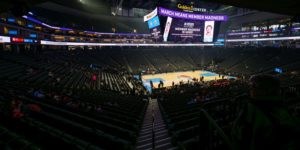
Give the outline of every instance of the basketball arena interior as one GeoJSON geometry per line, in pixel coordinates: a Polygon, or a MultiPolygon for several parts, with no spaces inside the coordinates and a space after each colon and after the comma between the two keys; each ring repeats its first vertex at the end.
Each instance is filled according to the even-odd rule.
{"type": "Polygon", "coordinates": [[[94,0],[0,0],[0,150],[300,150],[300,1],[294,0],[276,1],[266,0],[94,0]]]}

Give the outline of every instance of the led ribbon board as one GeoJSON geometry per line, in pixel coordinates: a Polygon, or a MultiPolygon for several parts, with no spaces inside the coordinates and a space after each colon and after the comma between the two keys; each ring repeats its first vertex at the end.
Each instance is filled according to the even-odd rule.
{"type": "Polygon", "coordinates": [[[257,41],[270,41],[285,40],[299,40],[300,38],[300,36],[295,36],[291,37],[283,37],[267,38],[262,38],[246,39],[227,39],[226,42],[242,42],[257,41]]]}
{"type": "Polygon", "coordinates": [[[198,43],[192,44],[165,44],[161,43],[147,44],[127,43],[89,43],[71,42],[63,42],[47,41],[41,40],[41,45],[48,45],[65,46],[147,46],[154,47],[158,46],[167,47],[177,46],[178,47],[195,46],[213,46],[215,45],[210,43],[204,44],[196,44],[198,43]]]}
{"type": "Polygon", "coordinates": [[[10,43],[11,42],[11,38],[6,36],[0,36],[0,43],[10,43]]]}
{"type": "Polygon", "coordinates": [[[200,14],[190,13],[178,11],[167,9],[162,7],[158,7],[158,13],[160,16],[164,16],[169,17],[183,19],[194,20],[211,21],[226,21],[228,20],[228,16],[224,15],[218,15],[200,14]]]}

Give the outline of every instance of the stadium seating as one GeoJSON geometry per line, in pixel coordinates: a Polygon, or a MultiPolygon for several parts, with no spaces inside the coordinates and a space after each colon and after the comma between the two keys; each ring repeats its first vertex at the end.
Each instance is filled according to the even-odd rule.
{"type": "MultiPolygon", "coordinates": [[[[0,111],[2,123],[0,127],[1,131],[1,146],[16,149],[55,149],[59,148],[72,149],[134,149],[140,130],[147,104],[143,99],[144,88],[141,82],[133,78],[131,73],[139,73],[144,70],[152,70],[156,72],[164,72],[200,69],[204,68],[222,72],[249,75],[267,72],[271,73],[275,67],[281,67],[286,70],[293,71],[299,70],[299,54],[291,49],[287,51],[294,53],[294,57],[288,58],[283,49],[268,49],[260,53],[261,49],[196,49],[192,48],[184,53],[182,49],[144,49],[137,48],[133,49],[113,50],[106,48],[100,51],[89,52],[73,51],[68,52],[64,51],[46,51],[40,54],[1,52],[0,59],[0,78],[2,85],[0,89],[0,106],[7,106],[8,103],[17,99],[21,101],[25,116],[20,119],[10,119],[4,109],[0,111]],[[39,106],[41,111],[29,110],[26,106],[32,104],[39,106]],[[92,80],[92,75],[96,75],[96,81],[92,80]],[[42,97],[37,97],[36,92],[41,93],[42,97]],[[48,142],[42,139],[52,139],[48,142]]],[[[192,149],[196,148],[209,150],[218,149],[230,149],[231,146],[228,137],[230,126],[243,108],[245,103],[244,94],[248,91],[247,84],[242,81],[227,81],[229,85],[223,84],[223,80],[204,83],[176,85],[172,88],[153,90],[153,96],[158,98],[159,105],[168,130],[172,138],[172,144],[181,149],[192,149]]],[[[299,76],[284,73],[276,75],[284,81],[283,91],[289,111],[295,116],[299,117],[299,76]]]]}

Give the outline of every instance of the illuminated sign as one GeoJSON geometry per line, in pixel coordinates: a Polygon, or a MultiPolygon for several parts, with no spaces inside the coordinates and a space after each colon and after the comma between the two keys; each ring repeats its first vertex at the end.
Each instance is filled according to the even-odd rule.
{"type": "Polygon", "coordinates": [[[20,43],[24,42],[24,39],[22,38],[12,38],[12,42],[20,43]]]}
{"type": "Polygon", "coordinates": [[[177,4],[177,8],[182,10],[185,11],[194,12],[192,11],[201,12],[206,12],[207,11],[206,8],[195,8],[195,7],[191,5],[189,5],[179,4],[181,3],[177,4]]]}
{"type": "Polygon", "coordinates": [[[14,23],[16,20],[13,18],[8,18],[7,21],[10,22],[14,23]]]}
{"type": "Polygon", "coordinates": [[[70,42],[63,42],[47,41],[41,40],[41,45],[49,45],[66,46],[136,46],[146,46],[157,47],[155,46],[170,47],[176,46],[178,47],[195,46],[213,46],[215,45],[211,43],[197,44],[199,43],[191,44],[169,44],[155,43],[147,44],[129,43],[88,43],[70,42]]]}
{"type": "Polygon", "coordinates": [[[281,68],[275,68],[274,71],[278,73],[283,73],[283,72],[281,68]]]}
{"type": "Polygon", "coordinates": [[[155,17],[148,21],[148,25],[149,29],[151,29],[160,25],[160,22],[158,16],[155,17]]]}
{"type": "Polygon", "coordinates": [[[33,38],[37,38],[37,34],[29,34],[29,37],[33,38]]]}
{"type": "Polygon", "coordinates": [[[9,30],[8,33],[10,35],[17,35],[18,34],[17,30],[9,30]]]}
{"type": "Polygon", "coordinates": [[[33,25],[32,24],[28,24],[27,27],[29,28],[33,28],[33,25]]]}
{"type": "Polygon", "coordinates": [[[11,41],[10,37],[4,36],[0,36],[0,43],[10,43],[11,41]]]}
{"type": "Polygon", "coordinates": [[[34,40],[30,39],[24,39],[24,43],[34,43],[34,40]]]}
{"type": "Polygon", "coordinates": [[[226,40],[222,39],[217,39],[217,42],[224,42],[226,40]]]}
{"type": "Polygon", "coordinates": [[[156,15],[157,17],[157,8],[150,13],[145,16],[144,17],[144,22],[145,22],[155,17],[156,15]]]}
{"type": "Polygon", "coordinates": [[[240,35],[244,35],[255,34],[259,34],[262,32],[258,31],[254,31],[256,32],[236,32],[228,33],[229,36],[240,35]]]}
{"type": "Polygon", "coordinates": [[[167,42],[168,37],[172,22],[172,18],[170,17],[168,17],[167,20],[164,32],[163,36],[164,42],[167,42]]]}
{"type": "Polygon", "coordinates": [[[184,19],[193,20],[200,20],[217,21],[226,21],[228,20],[228,16],[224,15],[217,15],[201,14],[189,13],[185,12],[177,11],[172,10],[161,7],[159,7],[158,11],[159,15],[168,17],[184,19]]]}
{"type": "Polygon", "coordinates": [[[24,15],[25,16],[21,16],[24,18],[37,24],[39,24],[49,28],[54,29],[66,31],[68,31],[73,30],[69,28],[59,27],[52,26],[42,22],[32,17],[24,15]]]}
{"type": "Polygon", "coordinates": [[[204,35],[203,42],[213,42],[214,32],[214,21],[205,21],[204,35]]]}
{"type": "Polygon", "coordinates": [[[261,38],[245,39],[227,39],[226,42],[243,42],[258,41],[269,41],[284,40],[299,40],[300,38],[300,36],[296,36],[292,37],[283,37],[267,38],[261,38]]]}
{"type": "Polygon", "coordinates": [[[202,42],[203,40],[203,33],[202,31],[204,27],[204,23],[203,21],[199,21],[180,19],[174,19],[173,18],[172,23],[169,33],[168,41],[184,43],[189,43],[202,42]]]}

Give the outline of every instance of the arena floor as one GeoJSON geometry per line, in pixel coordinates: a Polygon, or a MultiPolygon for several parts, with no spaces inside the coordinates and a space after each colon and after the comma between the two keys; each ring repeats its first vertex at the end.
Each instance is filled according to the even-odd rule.
{"type": "MultiPolygon", "coordinates": [[[[196,70],[198,71],[193,71],[177,72],[167,73],[148,75],[142,75],[142,78],[141,76],[144,85],[147,89],[147,90],[151,91],[150,81],[154,82],[153,83],[154,88],[157,88],[160,81],[163,81],[164,85],[164,87],[168,87],[173,85],[172,84],[173,80],[175,84],[179,84],[180,81],[183,81],[184,83],[188,82],[188,80],[192,81],[193,78],[197,78],[198,79],[202,76],[204,77],[204,81],[209,81],[218,79],[222,78],[217,74],[212,72],[200,70],[196,70]]],[[[234,78],[236,77],[226,76],[225,75],[225,79],[234,78]]]]}

